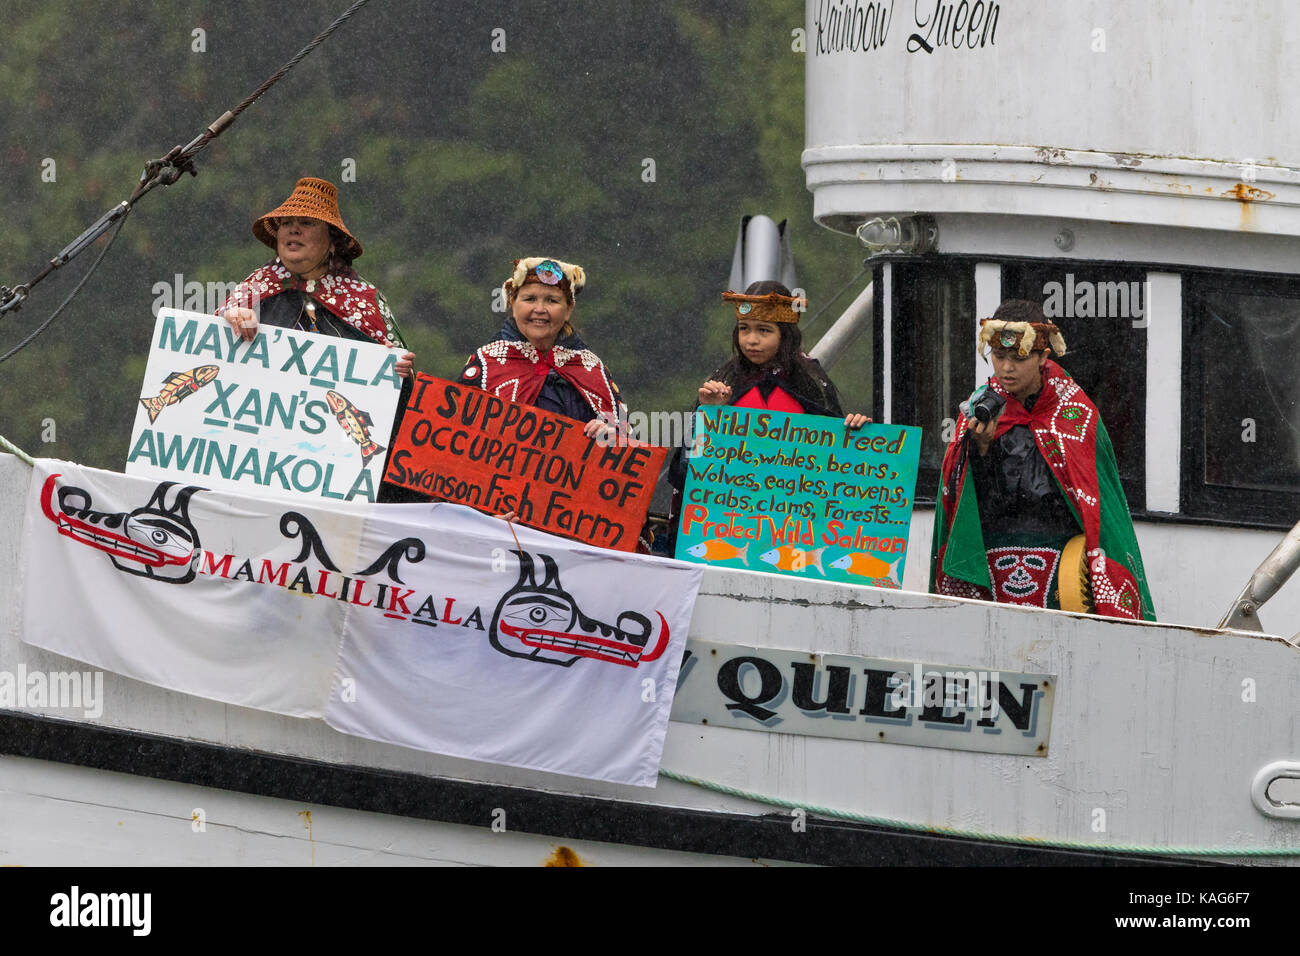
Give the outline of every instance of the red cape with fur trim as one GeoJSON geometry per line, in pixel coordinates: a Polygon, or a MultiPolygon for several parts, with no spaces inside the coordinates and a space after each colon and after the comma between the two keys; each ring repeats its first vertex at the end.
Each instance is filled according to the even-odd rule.
{"type": "Polygon", "coordinates": [[[529,342],[498,339],[478,349],[474,354],[475,358],[462,374],[462,381],[472,380],[479,387],[503,398],[534,405],[549,372],[553,370],[571,384],[597,415],[616,415],[618,406],[617,394],[599,358],[590,349],[574,350],[559,345],[544,353],[529,342]],[[478,370],[471,369],[476,359],[478,370]]]}

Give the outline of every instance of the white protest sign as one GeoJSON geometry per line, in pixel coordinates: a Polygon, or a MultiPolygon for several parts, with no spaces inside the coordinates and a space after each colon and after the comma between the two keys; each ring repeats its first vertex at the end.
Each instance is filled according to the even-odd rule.
{"type": "Polygon", "coordinates": [[[381,480],[401,385],[394,366],[399,353],[381,345],[263,325],[252,343],[239,338],[222,318],[178,310],[161,310],[156,323],[125,470],[129,474],[158,479],[172,479],[212,488],[240,489],[252,495],[375,502],[381,480]]]}

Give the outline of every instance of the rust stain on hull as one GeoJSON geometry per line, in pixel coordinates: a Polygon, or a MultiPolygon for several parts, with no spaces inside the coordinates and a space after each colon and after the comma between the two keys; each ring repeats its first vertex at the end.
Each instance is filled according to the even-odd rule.
{"type": "Polygon", "coordinates": [[[1242,231],[1252,231],[1256,228],[1256,224],[1254,203],[1273,199],[1275,194],[1239,181],[1235,186],[1225,191],[1221,195],[1225,198],[1237,199],[1241,204],[1241,221],[1239,227],[1242,231]]]}
{"type": "Polygon", "coordinates": [[[311,865],[314,866],[315,854],[315,849],[311,811],[310,810],[298,811],[298,815],[303,819],[305,827],[307,831],[309,843],[311,847],[311,865]]]}
{"type": "Polygon", "coordinates": [[[1232,198],[1244,202],[1268,201],[1275,198],[1275,194],[1244,183],[1238,182],[1235,186],[1220,194],[1226,198],[1232,198]]]}

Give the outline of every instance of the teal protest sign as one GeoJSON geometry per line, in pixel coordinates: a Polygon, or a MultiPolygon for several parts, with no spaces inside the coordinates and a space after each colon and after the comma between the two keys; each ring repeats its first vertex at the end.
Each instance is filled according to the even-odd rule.
{"type": "Polygon", "coordinates": [[[376,501],[401,387],[394,365],[400,353],[381,345],[263,325],[251,343],[237,336],[222,318],[176,310],[163,310],[158,314],[139,400],[125,472],[266,496],[376,501]]]}
{"type": "Polygon", "coordinates": [[[675,556],[688,561],[894,588],[901,586],[919,460],[921,428],[873,423],[850,433],[835,418],[724,407],[699,409],[687,459],[688,471],[675,556]]]}

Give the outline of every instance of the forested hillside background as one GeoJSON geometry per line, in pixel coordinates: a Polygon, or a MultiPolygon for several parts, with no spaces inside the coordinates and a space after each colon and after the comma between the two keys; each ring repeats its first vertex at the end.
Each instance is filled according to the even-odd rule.
{"type": "MultiPolygon", "coordinates": [[[[739,220],[747,212],[789,219],[800,277],[815,313],[862,269],[858,244],[815,226],[799,160],[803,142],[803,54],[791,48],[804,11],[795,0],[670,0],[666,2],[373,0],[248,111],[198,158],[199,175],[148,195],[137,207],[94,278],[46,334],[0,368],[0,433],[31,452],[119,470],[124,462],[160,283],[237,281],[271,255],[250,233],[251,220],[277,205],[303,174],[339,182],[343,217],[366,249],[356,268],[387,296],[425,371],[449,377],[501,323],[491,298],[516,256],[542,254],[581,263],[591,277],[574,320],[617,377],[634,410],[689,408],[698,383],[725,358],[734,317],[722,304],[739,220]],[[493,51],[494,31],[503,31],[505,50],[493,51]]],[[[0,66],[0,284],[23,282],[94,219],[130,194],[144,161],[190,140],[237,103],[348,6],[346,0],[107,3],[7,0],[0,66]]],[[[9,349],[49,314],[93,260],[96,248],[38,286],[23,310],[0,319],[0,354],[9,349]]],[[[841,366],[836,375],[850,407],[869,411],[864,376],[841,366]]],[[[812,344],[866,280],[860,280],[816,323],[806,343],[812,344]]]]}

